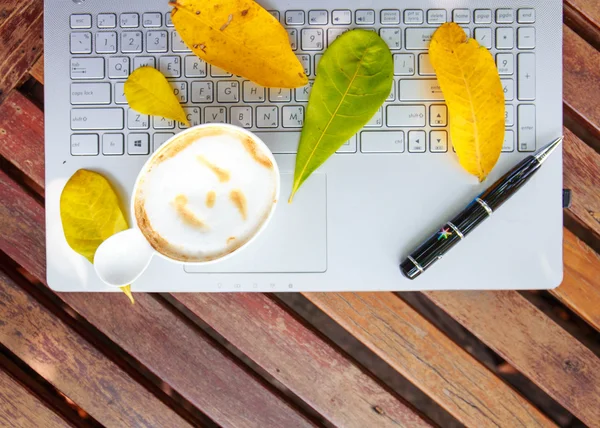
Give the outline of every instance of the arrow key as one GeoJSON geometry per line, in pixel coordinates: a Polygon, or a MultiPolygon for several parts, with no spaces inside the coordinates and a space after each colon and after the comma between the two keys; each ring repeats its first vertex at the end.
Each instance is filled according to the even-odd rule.
{"type": "Polygon", "coordinates": [[[430,131],[430,151],[434,153],[447,152],[448,148],[448,135],[446,131],[439,130],[435,131],[430,131]]]}
{"type": "Polygon", "coordinates": [[[410,131],[408,134],[408,151],[411,152],[424,153],[426,150],[426,131],[410,131]]]}
{"type": "Polygon", "coordinates": [[[430,126],[435,127],[443,127],[447,126],[447,107],[444,105],[430,105],[430,126]]]}

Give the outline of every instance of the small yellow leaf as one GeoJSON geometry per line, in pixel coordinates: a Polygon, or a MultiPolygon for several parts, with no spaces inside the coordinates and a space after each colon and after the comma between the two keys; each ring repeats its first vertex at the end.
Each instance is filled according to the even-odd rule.
{"type": "Polygon", "coordinates": [[[308,82],[304,69],[291,48],[288,33],[277,20],[257,3],[251,0],[177,0],[169,3],[172,7],[172,20],[183,41],[202,59],[235,75],[239,75],[265,87],[292,88],[305,86],[308,82]]]}
{"type": "Polygon", "coordinates": [[[131,286],[129,285],[125,286],[120,288],[126,296],[130,299],[131,303],[131,304],[135,304],[135,301],[131,291],[131,286]]]}
{"type": "Polygon", "coordinates": [[[178,121],[190,126],[189,122],[186,115],[177,98],[173,93],[173,89],[163,74],[157,70],[151,67],[141,67],[132,72],[124,85],[124,92],[130,107],[134,110],[143,114],[157,116],[178,121]]]}
{"type": "MultiPolygon", "coordinates": [[[[91,171],[81,169],[76,172],[65,185],[60,198],[60,213],[66,241],[73,250],[93,263],[95,252],[102,242],[114,234],[129,228],[126,218],[121,209],[117,195],[106,178],[99,174],[91,171]]],[[[131,294],[130,286],[122,287],[122,291],[133,301],[131,294]]]]}
{"type": "Polygon", "coordinates": [[[493,56],[485,47],[481,47],[475,39],[468,39],[463,29],[455,23],[443,24],[434,34],[429,49],[430,61],[434,68],[449,111],[451,139],[462,167],[483,181],[495,165],[501,153],[505,131],[505,103],[503,89],[493,56]]]}

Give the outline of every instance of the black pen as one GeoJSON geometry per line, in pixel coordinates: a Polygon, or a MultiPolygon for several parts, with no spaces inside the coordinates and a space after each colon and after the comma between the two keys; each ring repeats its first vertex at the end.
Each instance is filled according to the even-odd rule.
{"type": "Polygon", "coordinates": [[[526,158],[484,192],[473,200],[464,210],[438,230],[435,234],[422,244],[405,259],[400,265],[401,272],[409,279],[415,279],[445,254],[455,245],[464,238],[476,227],[486,219],[529,180],[553,151],[557,148],[564,138],[560,137],[534,154],[526,158]]]}

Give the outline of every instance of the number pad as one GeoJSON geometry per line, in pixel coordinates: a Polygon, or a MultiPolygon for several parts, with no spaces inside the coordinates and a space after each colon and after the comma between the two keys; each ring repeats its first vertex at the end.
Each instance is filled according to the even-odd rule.
{"type": "Polygon", "coordinates": [[[323,50],[323,29],[303,29],[302,32],[302,50],[323,50]]]}
{"type": "Polygon", "coordinates": [[[126,31],[121,34],[121,52],[126,53],[142,53],[142,32],[136,31],[126,31]]]}
{"type": "Polygon", "coordinates": [[[100,32],[96,34],[96,52],[102,54],[109,54],[117,52],[117,32],[100,32]]]}
{"type": "Polygon", "coordinates": [[[513,54],[498,54],[496,57],[497,68],[500,75],[512,75],[514,72],[514,58],[513,54]]]}
{"type": "Polygon", "coordinates": [[[153,53],[162,53],[167,52],[168,48],[168,36],[166,31],[148,31],[146,35],[146,39],[147,51],[153,53]]]}

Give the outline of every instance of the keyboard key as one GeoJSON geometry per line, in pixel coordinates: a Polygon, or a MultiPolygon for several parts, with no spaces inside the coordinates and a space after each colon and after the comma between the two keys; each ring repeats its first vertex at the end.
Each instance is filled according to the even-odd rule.
{"type": "Polygon", "coordinates": [[[523,24],[530,24],[535,23],[536,20],[535,11],[534,9],[519,9],[518,12],[518,23],[523,24]]]}
{"type": "Polygon", "coordinates": [[[404,13],[404,23],[407,24],[423,24],[424,20],[424,14],[422,10],[405,10],[404,13]]]}
{"type": "Polygon", "coordinates": [[[148,115],[141,114],[134,110],[130,108],[128,111],[128,129],[148,129],[150,125],[150,120],[148,115]]]}
{"type": "Polygon", "coordinates": [[[71,104],[77,105],[94,104],[110,104],[111,98],[111,87],[110,83],[71,83],[71,96],[70,98],[71,104]]]}
{"type": "Polygon", "coordinates": [[[206,77],[206,63],[201,59],[195,56],[186,56],[184,61],[185,63],[185,77],[206,77]]]}
{"type": "Polygon", "coordinates": [[[239,102],[240,98],[239,93],[239,82],[235,81],[218,81],[217,84],[217,102],[222,103],[235,103],[239,102]]]}
{"type": "Polygon", "coordinates": [[[213,82],[207,81],[202,81],[200,82],[196,81],[192,82],[191,91],[191,95],[192,103],[212,103],[213,99],[213,82]]]}
{"type": "MultiPolygon", "coordinates": [[[[191,126],[196,126],[201,124],[201,112],[199,107],[184,107],[183,109],[185,112],[188,122],[190,122],[191,126]]],[[[179,127],[180,129],[184,129],[188,128],[188,126],[182,123],[179,123],[179,127]]]]}
{"type": "Polygon", "coordinates": [[[88,54],[92,52],[92,42],[91,33],[87,32],[75,32],[70,34],[70,52],[73,54],[88,54]]]}
{"type": "Polygon", "coordinates": [[[506,101],[510,101],[514,100],[514,81],[511,79],[501,79],[501,81],[505,98],[506,101]]]}
{"type": "Polygon", "coordinates": [[[109,78],[114,79],[126,79],[129,75],[130,63],[130,59],[127,57],[112,57],[108,59],[108,74],[109,78]]]}
{"type": "Polygon", "coordinates": [[[334,10],[332,13],[332,23],[335,25],[350,25],[352,22],[352,12],[349,10],[334,10]]]}
{"type": "Polygon", "coordinates": [[[492,29],[490,28],[476,28],[474,33],[475,37],[474,37],[478,42],[480,45],[486,47],[487,49],[491,49],[492,45],[492,29]]]}
{"type": "Polygon", "coordinates": [[[227,123],[227,113],[225,107],[205,107],[205,123],[227,123]]]}
{"type": "Polygon", "coordinates": [[[309,24],[312,25],[324,25],[328,24],[328,11],[326,10],[312,10],[308,12],[309,24]]]}
{"type": "Polygon", "coordinates": [[[120,26],[123,28],[135,28],[139,27],[139,15],[136,13],[124,13],[120,15],[120,26]]]}
{"type": "Polygon", "coordinates": [[[390,50],[399,50],[401,47],[401,30],[398,28],[380,28],[380,37],[387,43],[390,50]]]}
{"type": "Polygon", "coordinates": [[[99,154],[99,139],[98,135],[94,134],[76,134],[71,136],[71,155],[76,156],[95,156],[99,154]]]}
{"type": "Polygon", "coordinates": [[[92,19],[91,15],[87,14],[75,14],[70,16],[70,27],[73,29],[88,29],[92,27],[92,19]]]}
{"type": "Polygon", "coordinates": [[[314,55],[314,74],[316,77],[318,70],[318,65],[323,55],[321,54],[318,54],[314,55]]]}
{"type": "Polygon", "coordinates": [[[275,132],[254,132],[267,146],[273,154],[293,154],[297,152],[298,145],[301,133],[289,131],[284,132],[273,131],[275,132]]]}
{"type": "Polygon", "coordinates": [[[382,25],[395,25],[400,24],[400,11],[395,9],[386,9],[381,11],[380,16],[380,20],[382,25]]]}
{"type": "Polygon", "coordinates": [[[536,148],[536,110],[534,105],[520,105],[518,108],[518,150],[522,152],[533,152],[536,148]]]}
{"type": "Polygon", "coordinates": [[[302,29],[302,50],[322,50],[324,46],[324,33],[322,29],[302,29]]]}
{"type": "Polygon", "coordinates": [[[153,151],[155,152],[172,137],[176,134],[173,133],[155,133],[153,137],[153,151]]]}
{"type": "Polygon", "coordinates": [[[401,153],[405,151],[404,131],[365,131],[360,133],[361,145],[361,152],[366,153],[401,153]]]}
{"type": "Polygon", "coordinates": [[[389,105],[387,108],[387,126],[392,127],[424,127],[426,124],[425,106],[421,105],[389,105]]]}
{"type": "Polygon", "coordinates": [[[107,13],[103,14],[99,14],[97,19],[98,24],[98,28],[104,29],[107,28],[116,28],[117,23],[116,19],[116,15],[111,13],[107,13]]]}
{"type": "Polygon", "coordinates": [[[520,49],[535,49],[535,28],[531,27],[523,27],[518,29],[517,36],[518,41],[517,42],[517,47],[520,49]]]}
{"type": "Polygon", "coordinates": [[[117,52],[117,32],[97,32],[96,35],[96,53],[108,54],[115,53],[117,52]]]}
{"type": "Polygon", "coordinates": [[[269,91],[269,101],[272,102],[290,102],[292,94],[291,93],[291,89],[277,88],[270,88],[269,91]]]}
{"type": "Polygon", "coordinates": [[[506,105],[505,112],[505,124],[508,128],[509,127],[514,125],[514,116],[515,118],[514,110],[514,106],[512,105],[506,105]]]}
{"type": "Polygon", "coordinates": [[[243,84],[243,101],[247,103],[261,103],[265,101],[265,88],[262,87],[254,83],[246,80],[243,84]]]}
{"type": "Polygon", "coordinates": [[[383,125],[383,107],[380,107],[378,110],[365,126],[365,127],[369,128],[370,127],[382,127],[383,125]]]}
{"type": "Polygon", "coordinates": [[[251,107],[231,107],[231,124],[239,126],[245,128],[251,128],[253,123],[253,113],[251,107]]]}
{"type": "Polygon", "coordinates": [[[427,18],[428,24],[442,24],[446,22],[447,22],[447,14],[446,10],[438,9],[432,9],[427,11],[427,18]]]}
{"type": "Polygon", "coordinates": [[[496,29],[496,48],[500,50],[505,49],[513,49],[514,45],[514,38],[513,29],[508,27],[501,27],[496,29]]]}
{"type": "Polygon", "coordinates": [[[154,118],[153,116],[153,125],[154,129],[174,129],[175,127],[175,121],[171,119],[168,119],[163,117],[159,117],[155,116],[154,118]]]}
{"type": "Polygon", "coordinates": [[[146,66],[154,68],[156,68],[156,59],[153,57],[135,57],[134,60],[134,70],[135,70],[141,67],[146,66]]]}
{"type": "Polygon", "coordinates": [[[232,74],[226,71],[221,68],[214,65],[210,65],[210,71],[211,77],[232,77],[232,74]]]}
{"type": "Polygon", "coordinates": [[[181,77],[181,61],[180,57],[176,56],[164,56],[159,59],[159,69],[167,78],[172,77],[178,78],[181,77]]]}
{"type": "Polygon", "coordinates": [[[173,31],[172,36],[172,48],[173,52],[191,52],[191,50],[185,43],[181,38],[177,31],[173,31]]]}
{"type": "Polygon", "coordinates": [[[172,20],[171,12],[167,12],[166,14],[165,12],[165,23],[167,27],[174,27],[172,20]]]}
{"type": "Polygon", "coordinates": [[[354,135],[339,148],[336,152],[337,153],[356,153],[357,149],[357,137],[358,136],[354,135]]]}
{"type": "Polygon", "coordinates": [[[145,133],[133,133],[128,135],[128,146],[127,150],[129,155],[147,155],[150,153],[149,140],[149,135],[145,133]]]}
{"type": "Polygon", "coordinates": [[[430,105],[430,126],[435,127],[443,127],[447,126],[448,122],[447,117],[447,107],[444,105],[430,105]]]}
{"type": "Polygon", "coordinates": [[[434,153],[448,152],[448,135],[447,131],[437,130],[430,132],[430,151],[434,153]]]}
{"type": "Polygon", "coordinates": [[[136,31],[126,31],[121,34],[121,53],[142,53],[142,32],[136,31]]]}
{"type": "Polygon", "coordinates": [[[146,40],[147,52],[152,53],[163,53],[168,51],[168,33],[165,31],[148,31],[146,34],[146,40]]]}
{"type": "Polygon", "coordinates": [[[426,137],[426,131],[409,131],[408,134],[408,151],[415,153],[425,153],[427,144],[426,137]]]}
{"type": "Polygon", "coordinates": [[[297,88],[295,90],[295,98],[297,102],[308,102],[310,94],[310,92],[314,83],[314,80],[309,80],[309,83],[303,87],[297,88]]]}
{"type": "Polygon", "coordinates": [[[171,85],[173,89],[173,93],[179,101],[181,103],[187,103],[188,101],[188,93],[187,89],[188,87],[188,83],[183,81],[177,81],[179,82],[171,81],[171,85]]]}
{"type": "Polygon", "coordinates": [[[513,152],[514,150],[514,131],[510,130],[506,130],[505,133],[502,149],[502,152],[513,152]]]}
{"type": "Polygon", "coordinates": [[[453,14],[453,20],[455,23],[462,24],[469,24],[471,21],[471,13],[469,9],[454,9],[453,14]]]}
{"type": "Polygon", "coordinates": [[[144,12],[142,21],[144,27],[149,28],[161,27],[162,25],[162,14],[160,13],[145,13],[144,12]]]}
{"type": "Polygon", "coordinates": [[[474,11],[474,20],[475,24],[491,24],[492,22],[492,11],[488,9],[479,9],[474,11]]]}
{"type": "Polygon", "coordinates": [[[124,155],[124,134],[104,134],[102,138],[102,151],[103,155],[124,155]]]}
{"type": "Polygon", "coordinates": [[[304,121],[304,106],[284,106],[282,109],[282,126],[285,128],[302,128],[304,121]]]}
{"type": "Polygon", "coordinates": [[[415,58],[414,54],[393,54],[394,66],[394,75],[415,75],[415,58]]]}
{"type": "Polygon", "coordinates": [[[288,34],[289,39],[291,48],[293,51],[297,50],[298,44],[298,33],[297,29],[289,29],[289,28],[285,30],[289,33],[288,34]]]}
{"type": "Polygon", "coordinates": [[[291,11],[286,11],[285,16],[285,23],[288,25],[304,25],[305,21],[305,16],[304,11],[300,10],[289,10],[291,11]]]}
{"type": "Polygon", "coordinates": [[[523,53],[518,55],[518,76],[517,80],[518,84],[518,100],[534,100],[536,95],[536,59],[534,53],[523,53]]]}
{"type": "Polygon", "coordinates": [[[328,46],[330,46],[337,38],[349,30],[346,28],[330,28],[327,30],[328,42],[328,46]]]}
{"type": "Polygon", "coordinates": [[[124,93],[124,82],[119,82],[115,84],[114,89],[114,102],[117,104],[126,104],[128,103],[126,97],[124,93]]]}
{"type": "Polygon", "coordinates": [[[373,10],[367,10],[364,9],[360,10],[356,10],[355,13],[355,23],[358,25],[373,25],[375,22],[375,11],[373,10]]]}
{"type": "Polygon", "coordinates": [[[513,54],[496,54],[496,62],[499,74],[502,75],[512,75],[514,72],[514,58],[513,54]]]}
{"type": "Polygon", "coordinates": [[[310,55],[302,54],[304,55],[296,55],[299,61],[302,65],[304,69],[305,74],[309,77],[311,70],[311,59],[310,55]]]}
{"type": "Polygon", "coordinates": [[[80,109],[71,109],[71,130],[121,130],[124,126],[124,117],[122,108],[80,108],[80,109]]]}
{"type": "Polygon", "coordinates": [[[102,79],[105,77],[104,70],[104,58],[72,58],[70,61],[70,67],[71,79],[75,80],[80,79],[102,79]]]}
{"type": "Polygon", "coordinates": [[[280,12],[275,10],[268,10],[269,13],[278,21],[280,21],[280,12]]]}
{"type": "Polygon", "coordinates": [[[392,85],[391,90],[389,95],[386,99],[386,101],[390,102],[391,101],[395,101],[395,96],[396,88],[395,81],[392,85]]]}
{"type": "Polygon", "coordinates": [[[496,12],[496,22],[499,24],[510,24],[514,23],[515,19],[515,13],[513,9],[498,9],[496,12]]]}
{"type": "Polygon", "coordinates": [[[435,71],[429,59],[429,54],[420,54],[419,57],[419,74],[422,75],[426,76],[435,75],[435,71]]]}
{"type": "Polygon", "coordinates": [[[424,50],[428,49],[433,34],[437,28],[406,28],[405,46],[407,50],[424,50]]]}
{"type": "Polygon", "coordinates": [[[414,79],[410,80],[400,80],[399,85],[399,101],[444,101],[444,97],[439,84],[436,79],[414,79]]]}
{"type": "Polygon", "coordinates": [[[278,107],[273,106],[256,107],[256,126],[259,128],[278,128],[278,107]]]}

